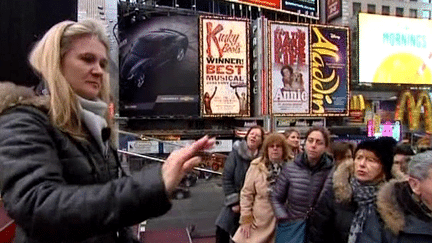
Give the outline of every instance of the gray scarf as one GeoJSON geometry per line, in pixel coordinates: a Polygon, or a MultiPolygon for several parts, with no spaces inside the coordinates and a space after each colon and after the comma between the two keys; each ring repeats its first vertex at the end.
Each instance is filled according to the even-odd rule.
{"type": "Polygon", "coordinates": [[[105,116],[107,111],[108,106],[106,103],[99,99],[95,101],[85,99],[79,96],[77,96],[80,106],[80,112],[81,118],[84,122],[91,134],[95,139],[105,156],[108,149],[108,141],[103,141],[102,136],[102,129],[107,128],[108,126],[105,116]]]}
{"type": "Polygon", "coordinates": [[[377,192],[379,188],[378,184],[368,185],[361,184],[356,178],[351,178],[351,184],[353,192],[353,201],[357,203],[358,207],[351,225],[348,239],[348,243],[356,243],[358,236],[362,233],[364,224],[366,221],[368,216],[373,210],[377,192]]]}

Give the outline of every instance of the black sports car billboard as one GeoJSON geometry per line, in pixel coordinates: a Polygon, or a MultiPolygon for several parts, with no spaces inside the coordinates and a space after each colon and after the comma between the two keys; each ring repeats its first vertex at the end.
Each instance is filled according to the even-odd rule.
{"type": "Polygon", "coordinates": [[[177,15],[173,16],[163,16],[149,17],[144,20],[119,29],[120,35],[120,115],[128,117],[180,116],[199,116],[199,75],[198,52],[198,16],[191,16],[177,15]]]}

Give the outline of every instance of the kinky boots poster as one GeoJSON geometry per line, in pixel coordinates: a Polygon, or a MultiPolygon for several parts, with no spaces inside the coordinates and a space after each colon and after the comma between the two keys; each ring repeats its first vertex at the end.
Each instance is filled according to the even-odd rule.
{"type": "Polygon", "coordinates": [[[226,18],[205,16],[200,16],[200,75],[201,85],[200,89],[201,109],[201,115],[205,117],[238,116],[250,116],[250,106],[249,53],[249,20],[245,19],[226,18]]]}

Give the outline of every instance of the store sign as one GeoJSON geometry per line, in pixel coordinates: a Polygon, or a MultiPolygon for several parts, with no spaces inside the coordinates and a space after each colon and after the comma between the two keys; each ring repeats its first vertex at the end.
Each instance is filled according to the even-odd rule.
{"type": "Polygon", "coordinates": [[[205,117],[238,116],[250,116],[250,111],[249,48],[249,20],[243,19],[225,18],[206,16],[200,16],[200,50],[201,56],[200,60],[201,74],[201,115],[205,117]]]}
{"type": "Polygon", "coordinates": [[[342,16],[342,7],[341,9],[342,1],[340,0],[327,0],[326,3],[326,18],[327,22],[342,16]]]}
{"type": "Polygon", "coordinates": [[[432,133],[432,107],[431,100],[427,91],[422,91],[418,93],[417,98],[417,102],[416,100],[411,92],[412,91],[404,91],[400,96],[397,106],[395,114],[395,120],[399,120],[403,123],[405,120],[405,113],[407,113],[406,117],[408,117],[408,123],[410,131],[415,131],[420,129],[420,124],[422,119],[424,122],[424,128],[427,133],[432,133]]]}
{"type": "Polygon", "coordinates": [[[159,153],[159,142],[157,141],[143,141],[139,140],[137,141],[129,141],[128,144],[128,150],[126,151],[130,152],[140,154],[159,153]]]}
{"type": "Polygon", "coordinates": [[[259,0],[226,0],[232,2],[246,4],[258,7],[266,8],[271,10],[278,11],[288,12],[292,14],[299,15],[315,19],[319,19],[319,1],[317,0],[265,0],[267,1],[259,0]]]}
{"type": "Polygon", "coordinates": [[[275,130],[281,132],[290,128],[294,128],[298,130],[299,130],[300,133],[304,135],[309,129],[315,126],[324,127],[326,126],[325,119],[326,118],[316,118],[312,117],[308,118],[291,118],[275,117],[275,130]]]}
{"type": "MultiPolygon", "coordinates": [[[[192,144],[196,140],[182,140],[178,141],[167,141],[167,143],[163,143],[163,153],[167,154],[172,152],[173,151],[192,144]]],[[[214,147],[206,151],[207,152],[231,152],[232,150],[232,144],[233,146],[232,140],[228,139],[219,139],[215,141],[215,143],[214,147]]]]}

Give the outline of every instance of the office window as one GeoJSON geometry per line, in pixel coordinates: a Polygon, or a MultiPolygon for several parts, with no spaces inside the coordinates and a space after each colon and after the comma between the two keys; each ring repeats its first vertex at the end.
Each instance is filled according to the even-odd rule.
{"type": "Polygon", "coordinates": [[[382,6],[382,15],[390,15],[390,7],[388,6],[382,6]]]}
{"type": "Polygon", "coordinates": [[[409,17],[413,18],[417,18],[417,9],[410,9],[409,12],[409,17]]]}
{"type": "Polygon", "coordinates": [[[355,15],[359,13],[360,11],[361,13],[361,3],[355,2],[353,2],[353,15],[355,15]]]}
{"type": "Polygon", "coordinates": [[[399,7],[396,7],[396,16],[403,17],[404,13],[404,9],[399,7]]]}
{"type": "Polygon", "coordinates": [[[422,13],[422,18],[425,19],[431,19],[431,11],[429,10],[423,10],[422,13]]]}
{"type": "Polygon", "coordinates": [[[369,13],[373,13],[371,14],[376,13],[376,8],[375,10],[376,5],[374,4],[367,4],[367,12],[369,13]]]}

